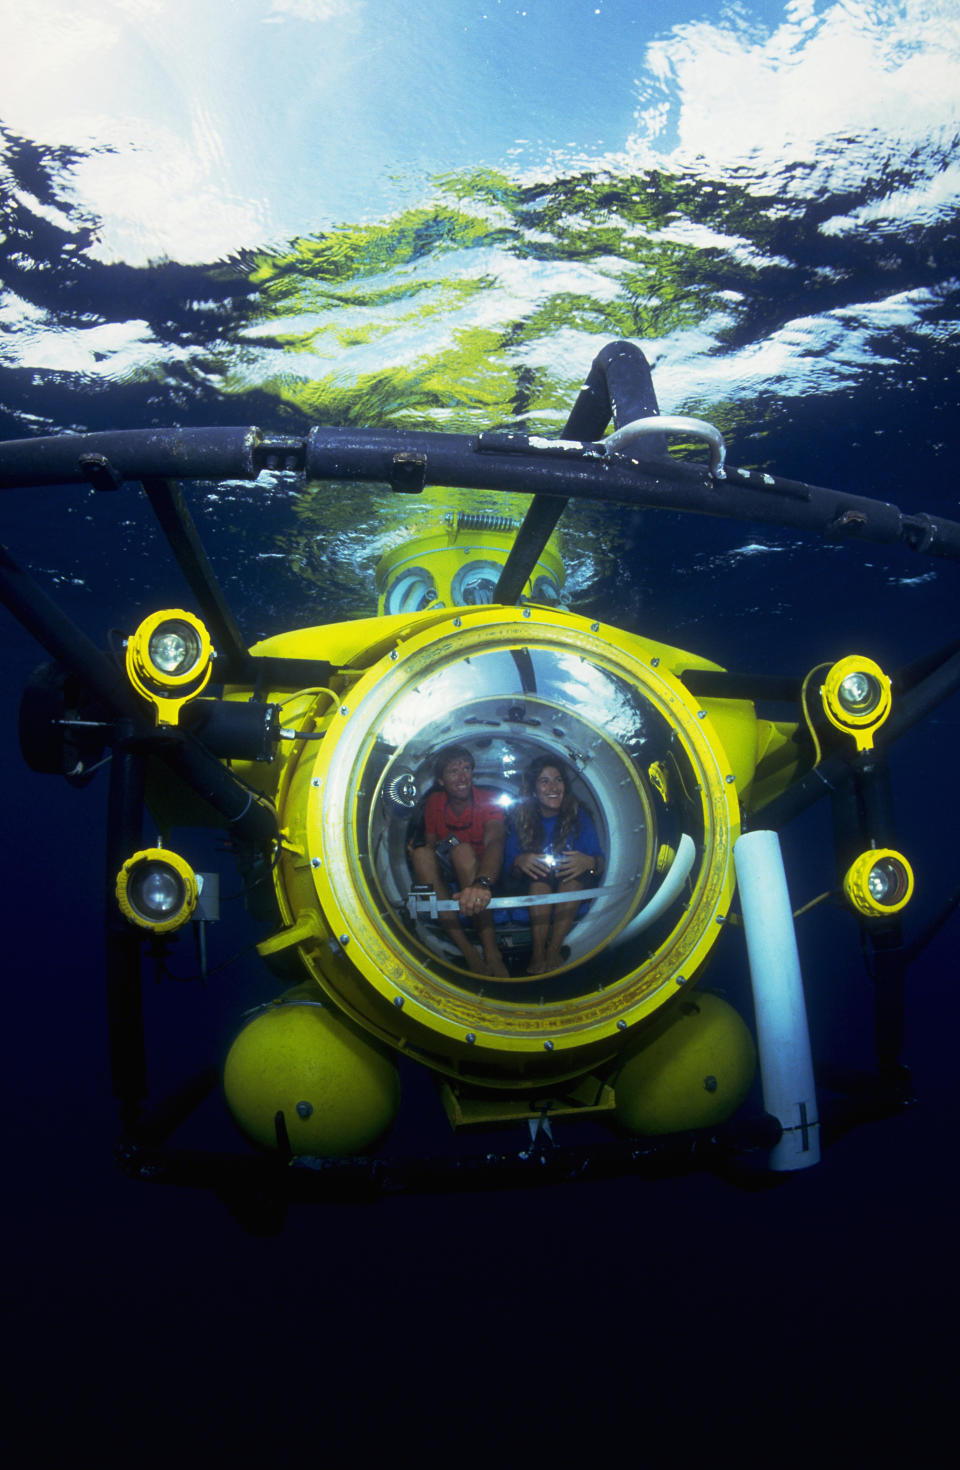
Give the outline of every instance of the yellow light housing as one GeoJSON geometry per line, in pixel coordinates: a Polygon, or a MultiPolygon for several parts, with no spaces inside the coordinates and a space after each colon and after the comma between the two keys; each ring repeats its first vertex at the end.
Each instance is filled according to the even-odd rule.
{"type": "Polygon", "coordinates": [[[882,917],[894,914],[906,907],[914,892],[914,876],[909,863],[903,855],[891,849],[872,849],[863,853],[855,860],[844,877],[843,886],[846,898],[859,913],[869,917],[882,917]]]}
{"type": "Polygon", "coordinates": [[[864,656],[852,655],[839,661],[831,667],[821,688],[821,695],[826,716],[834,726],[852,737],[859,750],[872,749],[875,733],[889,715],[892,703],[890,679],[874,661],[864,656]]]}
{"type": "Polygon", "coordinates": [[[200,619],[190,612],[180,609],[169,609],[152,614],[143,621],[128,642],[126,652],[127,675],[139,693],[156,707],[159,723],[176,724],[183,705],[202,691],[211,678],[213,650],[209,634],[200,619]]]}
{"type": "Polygon", "coordinates": [[[116,898],[121,911],[130,922],[155,934],[168,933],[180,927],[191,918],[198,902],[198,885],[196,875],[186,861],[173,851],[163,848],[149,848],[133,854],[123,865],[116,879],[116,898]]]}

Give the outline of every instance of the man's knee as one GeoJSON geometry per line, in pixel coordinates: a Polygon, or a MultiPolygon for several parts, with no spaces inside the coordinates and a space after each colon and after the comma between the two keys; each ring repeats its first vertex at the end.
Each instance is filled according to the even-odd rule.
{"type": "Polygon", "coordinates": [[[431,848],[424,846],[413,848],[411,855],[413,871],[416,878],[419,882],[426,882],[433,883],[438,875],[438,867],[435,854],[431,848]]]}

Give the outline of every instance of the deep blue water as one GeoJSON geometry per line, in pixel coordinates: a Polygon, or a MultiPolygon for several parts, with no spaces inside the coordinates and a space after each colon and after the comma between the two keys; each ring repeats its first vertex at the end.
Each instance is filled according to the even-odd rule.
{"type": "MultiPolygon", "coordinates": [[[[484,8],[470,6],[461,29],[428,5],[404,25],[409,51],[393,53],[394,14],[374,49],[359,6],[351,52],[374,69],[399,142],[358,103],[352,152],[346,101],[333,91],[311,195],[300,163],[320,129],[302,76],[284,103],[286,154],[257,112],[246,225],[230,225],[245,171],[219,62],[206,99],[209,133],[221,127],[222,197],[196,173],[197,207],[186,225],[154,169],[165,142],[67,141],[11,101],[0,168],[4,245],[0,435],[159,424],[250,423],[291,433],[311,422],[469,428],[520,424],[555,433],[595,350],[619,334],[649,347],[662,408],[712,417],[726,432],[732,461],[957,517],[957,253],[954,115],[943,111],[941,66],[955,57],[956,7],[799,4],[727,11],[673,7],[642,27],[633,6],[557,7],[577,46],[550,46],[525,92],[518,19],[497,18],[497,45],[471,51],[484,8]],[[400,101],[411,55],[422,63],[442,22],[445,47],[422,137],[400,101]],[[801,128],[786,104],[804,67],[819,81],[823,126],[801,128]],[[828,44],[845,45],[864,71],[835,117],[828,44]],[[706,83],[717,88],[717,153],[704,152],[696,105],[706,83]],[[133,159],[142,168],[147,200],[96,173],[133,159]],[[736,142],[746,102],[762,103],[756,126],[771,152],[736,142]],[[637,108],[663,106],[664,131],[641,149],[637,108]],[[476,111],[500,86],[506,114],[485,138],[476,111]],[[546,101],[572,71],[579,79],[566,119],[546,101]],[[606,80],[601,107],[581,79],[592,69],[606,80]],[[908,82],[916,102],[912,133],[899,112],[908,82]],[[886,115],[868,110],[869,79],[887,98],[886,115]],[[907,72],[926,64],[928,107],[907,72]]],[[[137,1185],[115,1171],[101,976],[103,777],[82,793],[26,771],[17,750],[16,703],[38,649],[6,615],[2,648],[6,796],[8,1328],[38,1464],[84,1448],[104,1463],[250,1459],[261,1443],[284,1463],[298,1444],[324,1455],[343,1439],[362,1449],[384,1428],[425,1456],[435,1444],[460,1457],[502,1418],[548,1442],[587,1424],[596,1456],[627,1423],[639,1449],[669,1426],[677,1455],[696,1425],[722,1454],[731,1442],[767,1456],[810,1431],[819,1453],[862,1453],[903,1436],[916,1454],[943,1411],[956,1296],[952,1270],[956,926],[946,928],[910,973],[907,1050],[919,1102],[904,1117],[850,1134],[817,1168],[771,1192],[741,1193],[711,1176],[293,1211],[279,1240],[250,1238],[212,1196],[137,1185]],[[820,1429],[831,1411],[843,1420],[844,1449],[820,1429]],[[777,1438],[759,1438],[766,1410],[781,1416],[777,1438]]],[[[824,546],[785,532],[682,516],[575,510],[567,517],[574,606],[742,669],[795,673],[854,650],[895,668],[956,635],[953,568],[884,548],[824,546]]],[[[382,491],[309,491],[283,483],[191,488],[191,508],[248,637],[366,609],[376,555],[403,531],[403,515],[382,491]]],[[[68,488],[7,494],[2,540],[95,640],[185,593],[142,506],[130,488],[114,496],[68,488]]],[[[893,751],[900,842],[916,868],[916,927],[957,877],[956,697],[893,751]]],[[[870,989],[851,920],[822,910],[798,928],[816,1054],[857,1066],[871,1057],[870,989]]],[[[261,993],[257,968],[244,962],[205,987],[146,984],[152,1070],[160,1084],[225,1046],[233,1014],[261,993]]],[[[791,892],[797,904],[833,883],[829,812],[815,808],[783,836],[791,892]]],[[[204,97],[180,50],[135,16],[127,31],[187,100],[204,97]]],[[[445,1148],[445,1130],[414,1081],[396,1146],[445,1148]]],[[[269,49],[320,6],[274,6],[262,64],[294,66],[269,49]]],[[[740,997],[744,957],[728,943],[711,978],[740,997]]],[[[216,935],[214,962],[250,937],[243,920],[216,935]]],[[[329,5],[329,25],[348,27],[350,7],[329,5]]],[[[182,156],[203,160],[196,130],[182,156]]]]}

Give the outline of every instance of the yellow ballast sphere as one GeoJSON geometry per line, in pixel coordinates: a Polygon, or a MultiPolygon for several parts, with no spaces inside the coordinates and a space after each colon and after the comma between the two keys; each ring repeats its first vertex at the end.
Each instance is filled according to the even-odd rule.
{"type": "Polygon", "coordinates": [[[914,876],[909,863],[903,855],[891,849],[871,849],[859,855],[849,868],[843,880],[844,893],[851,904],[860,914],[872,917],[883,917],[898,913],[909,903],[914,891],[914,876]]]}
{"type": "Polygon", "coordinates": [[[225,1063],[224,1088],[228,1105],[240,1129],[253,1142],[265,1148],[277,1148],[277,1115],[280,1111],[293,1155],[342,1156],[364,1153],[392,1125],[400,1103],[399,1075],[393,1057],[361,1035],[349,1020],[319,999],[283,1001],[256,1016],[235,1039],[225,1063]]]}
{"type": "Polygon", "coordinates": [[[713,1126],[731,1117],[747,1096],[756,1068],[756,1051],[752,1035],[739,1014],[718,996],[700,992],[683,1003],[674,1021],[649,1044],[634,1054],[624,1065],[615,1082],[616,1115],[620,1124],[634,1134],[655,1135],[713,1126]]]}

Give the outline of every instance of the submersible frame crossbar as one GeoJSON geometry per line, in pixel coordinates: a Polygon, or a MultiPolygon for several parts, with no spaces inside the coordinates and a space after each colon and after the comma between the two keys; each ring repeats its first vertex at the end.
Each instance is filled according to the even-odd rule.
{"type": "Polygon", "coordinates": [[[648,458],[603,454],[602,441],[550,440],[518,433],[459,435],[441,433],[316,427],[301,440],[272,440],[255,427],[126,431],[17,440],[0,444],[0,489],[91,483],[104,489],[143,479],[251,480],[268,468],[297,472],[307,479],[387,484],[402,493],[417,493],[428,485],[527,494],[552,500],[585,499],[785,526],[824,537],[906,545],[921,553],[960,561],[960,523],[923,513],[907,514],[891,503],[743,469],[728,468],[724,479],[716,479],[707,468],[664,457],[648,458]]]}

